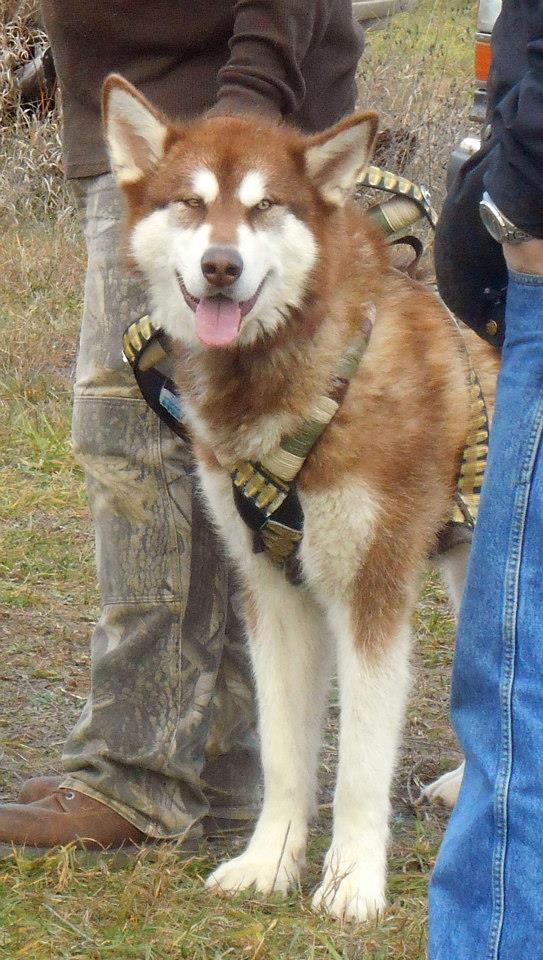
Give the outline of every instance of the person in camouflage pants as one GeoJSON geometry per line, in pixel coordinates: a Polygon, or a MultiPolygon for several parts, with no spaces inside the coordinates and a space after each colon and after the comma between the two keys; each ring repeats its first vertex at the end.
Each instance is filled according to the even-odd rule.
{"type": "Polygon", "coordinates": [[[120,351],[124,328],[146,312],[145,291],[119,264],[121,201],[110,174],[74,182],[84,214],[88,261],[83,318],[74,397],[73,438],[75,456],[85,470],[96,535],[96,554],[103,610],[93,636],[91,693],[80,720],[65,745],[63,763],[69,775],[62,785],[97,799],[106,797],[110,806],[146,834],[156,837],[178,836],[209,811],[230,819],[250,817],[256,807],[259,776],[253,685],[238,614],[241,600],[194,485],[190,445],[176,437],[147,406],[120,351]]]}
{"type": "MultiPolygon", "coordinates": [[[[30,802],[26,811],[56,802],[60,812],[35,820],[31,837],[40,848],[71,839],[74,831],[107,846],[148,837],[163,839],[200,835],[202,823],[215,829],[253,819],[260,800],[260,772],[253,683],[240,618],[242,599],[195,487],[190,443],[178,439],[144,402],[129,366],[123,362],[121,349],[123,329],[146,312],[146,293],[119,260],[122,202],[110,174],[72,181],[85,228],[88,261],[73,406],[73,441],[75,457],[85,471],[96,540],[96,560],[103,608],[92,638],[91,691],[80,718],[67,741],[62,757],[66,776],[37,778],[25,786],[22,799],[30,802]]],[[[27,822],[8,824],[13,842],[29,842],[27,822]]]]}

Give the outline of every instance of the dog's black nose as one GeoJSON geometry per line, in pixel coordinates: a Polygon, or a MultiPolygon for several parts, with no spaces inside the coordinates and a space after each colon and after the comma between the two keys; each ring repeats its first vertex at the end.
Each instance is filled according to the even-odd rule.
{"type": "Polygon", "coordinates": [[[217,245],[208,248],[201,260],[201,268],[204,276],[209,283],[219,288],[223,288],[232,284],[239,278],[243,269],[243,262],[241,256],[234,247],[217,245]]]}

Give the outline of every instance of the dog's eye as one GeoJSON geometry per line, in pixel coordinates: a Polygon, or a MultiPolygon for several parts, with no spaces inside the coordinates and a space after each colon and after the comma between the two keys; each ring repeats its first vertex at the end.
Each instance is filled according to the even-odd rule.
{"type": "Polygon", "coordinates": [[[198,197],[190,197],[181,201],[183,204],[192,208],[201,208],[205,205],[202,199],[198,197]]]}
{"type": "Polygon", "coordinates": [[[257,203],[253,209],[259,211],[264,211],[269,209],[275,204],[272,200],[267,198],[263,198],[259,203],[257,203]]]}

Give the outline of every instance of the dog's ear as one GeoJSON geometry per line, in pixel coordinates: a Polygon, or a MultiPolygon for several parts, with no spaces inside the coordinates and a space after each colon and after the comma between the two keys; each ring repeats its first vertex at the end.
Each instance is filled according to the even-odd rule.
{"type": "Polygon", "coordinates": [[[111,161],[112,171],[120,187],[136,182],[154,167],[163,154],[165,141],[168,128],[165,121],[146,99],[127,81],[119,75],[111,74],[106,79],[103,89],[102,101],[103,123],[111,161]]]}
{"type": "Polygon", "coordinates": [[[306,140],[305,153],[306,170],[326,202],[340,207],[351,193],[357,180],[362,176],[369,162],[378,127],[378,116],[372,112],[352,115],[328,130],[306,140]]]}

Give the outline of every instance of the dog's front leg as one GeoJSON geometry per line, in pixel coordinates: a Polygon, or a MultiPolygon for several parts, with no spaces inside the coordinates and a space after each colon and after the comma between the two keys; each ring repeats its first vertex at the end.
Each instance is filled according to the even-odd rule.
{"type": "Polygon", "coordinates": [[[355,626],[356,617],[347,604],[338,605],[329,615],[336,632],[338,655],[338,675],[341,711],[338,774],[334,804],[333,841],[325,859],[323,879],[313,898],[313,906],[345,920],[364,921],[382,911],[385,905],[386,859],[390,787],[401,730],[408,680],[409,629],[406,624],[387,637],[374,627],[372,634],[355,626]]]}
{"type": "Polygon", "coordinates": [[[329,674],[328,645],[323,640],[323,618],[302,588],[290,586],[265,558],[258,558],[258,566],[250,580],[248,607],[249,638],[257,688],[264,783],[263,808],[250,843],[242,855],[219,866],[207,881],[207,886],[220,891],[234,892],[253,886],[261,893],[268,894],[274,890],[284,892],[297,883],[304,863],[308,820],[315,808],[316,770],[322,717],[329,674]]]}

